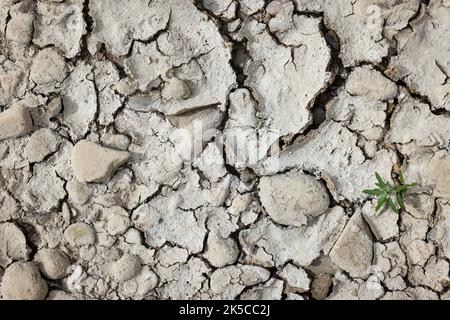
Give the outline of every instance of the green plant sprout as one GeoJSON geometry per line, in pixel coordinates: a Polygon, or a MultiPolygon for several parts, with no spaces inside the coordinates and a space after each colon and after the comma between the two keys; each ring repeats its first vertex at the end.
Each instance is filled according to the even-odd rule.
{"type": "Polygon", "coordinates": [[[376,212],[378,212],[383,206],[387,205],[393,212],[398,214],[401,209],[405,209],[403,198],[409,188],[417,185],[416,183],[406,184],[402,171],[400,171],[398,177],[399,184],[392,185],[388,182],[383,180],[381,176],[377,173],[375,173],[376,178],[377,182],[376,184],[377,188],[363,191],[366,194],[372,197],[376,197],[377,201],[376,212]]]}

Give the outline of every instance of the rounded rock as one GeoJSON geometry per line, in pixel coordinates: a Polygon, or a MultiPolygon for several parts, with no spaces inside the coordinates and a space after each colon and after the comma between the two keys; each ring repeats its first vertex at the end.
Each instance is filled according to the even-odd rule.
{"type": "Polygon", "coordinates": [[[106,216],[106,231],[111,235],[115,236],[123,234],[127,231],[131,224],[131,220],[129,219],[127,211],[120,207],[114,206],[104,211],[106,216]]]}
{"type": "Polygon", "coordinates": [[[38,251],[37,255],[35,257],[35,262],[37,263],[40,270],[45,277],[55,280],[64,278],[67,274],[67,271],[70,265],[70,261],[68,257],[61,251],[57,249],[50,249],[46,248],[38,251]]]}
{"type": "Polygon", "coordinates": [[[68,243],[73,246],[78,246],[91,245],[95,244],[96,239],[94,230],[91,226],[85,223],[76,223],[71,225],[65,230],[64,235],[65,238],[68,243]]]}
{"type": "Polygon", "coordinates": [[[204,256],[214,267],[223,267],[227,265],[232,264],[236,261],[239,255],[239,250],[235,240],[231,238],[225,239],[214,233],[210,233],[207,240],[207,249],[204,256]]]}
{"type": "Polygon", "coordinates": [[[259,186],[259,194],[263,206],[272,219],[277,222],[284,225],[301,226],[307,223],[307,217],[316,217],[325,212],[329,206],[330,202],[329,196],[327,190],[323,184],[312,176],[296,171],[292,171],[287,173],[261,178],[259,186]]]}
{"type": "Polygon", "coordinates": [[[115,280],[120,282],[129,280],[134,278],[139,272],[141,268],[141,260],[137,256],[130,254],[124,254],[121,258],[114,262],[109,266],[109,273],[115,280]]]}
{"type": "Polygon", "coordinates": [[[69,194],[69,199],[75,203],[81,205],[86,204],[91,196],[91,192],[88,185],[79,182],[74,179],[70,181],[67,184],[66,188],[69,194]]]}
{"type": "Polygon", "coordinates": [[[176,100],[189,98],[191,95],[191,91],[188,85],[182,80],[176,78],[172,78],[166,85],[163,90],[162,94],[165,99],[176,99],[176,100]]]}
{"type": "Polygon", "coordinates": [[[16,262],[8,267],[6,270],[2,280],[0,291],[4,300],[42,300],[47,296],[48,288],[46,281],[42,278],[36,265],[32,263],[26,263],[16,262]]]}

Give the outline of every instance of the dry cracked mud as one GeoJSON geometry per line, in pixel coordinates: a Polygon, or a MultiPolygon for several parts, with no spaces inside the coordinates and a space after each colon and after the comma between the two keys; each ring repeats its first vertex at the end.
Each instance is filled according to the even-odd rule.
{"type": "Polygon", "coordinates": [[[0,0],[0,298],[10,299],[450,299],[450,0],[133,0],[0,0]],[[362,190],[373,187],[375,171],[391,182],[401,168],[407,180],[418,184],[405,195],[405,208],[398,215],[386,209],[376,214],[374,200],[367,199],[362,190]]]}

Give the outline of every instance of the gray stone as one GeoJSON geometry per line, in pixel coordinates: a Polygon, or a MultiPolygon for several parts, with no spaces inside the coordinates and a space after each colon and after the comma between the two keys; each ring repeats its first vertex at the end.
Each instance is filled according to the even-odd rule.
{"type": "Polygon", "coordinates": [[[71,159],[73,172],[78,181],[83,182],[106,182],[119,167],[129,160],[130,156],[128,152],[119,151],[107,148],[101,146],[86,140],[82,140],[75,145],[72,151],[71,159]]]}

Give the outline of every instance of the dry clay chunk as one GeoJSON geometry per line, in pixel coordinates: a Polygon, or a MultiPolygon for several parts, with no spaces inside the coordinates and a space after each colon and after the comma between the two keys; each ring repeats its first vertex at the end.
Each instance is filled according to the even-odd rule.
{"type": "Polygon", "coordinates": [[[450,256],[450,203],[448,200],[440,199],[437,202],[436,222],[434,227],[431,231],[430,236],[433,241],[440,244],[440,250],[444,256],[448,259],[450,256]]]}
{"type": "Polygon", "coordinates": [[[83,182],[104,182],[109,179],[114,172],[130,158],[130,156],[128,152],[114,150],[112,149],[106,148],[86,140],[82,140],[75,145],[73,149],[71,158],[73,171],[78,181],[83,182]]]}
{"type": "Polygon", "coordinates": [[[172,10],[165,0],[156,0],[152,1],[142,0],[127,1],[123,0],[97,0],[89,3],[89,10],[94,22],[94,29],[91,35],[92,40],[97,46],[97,42],[104,43],[107,49],[115,55],[126,55],[128,52],[133,40],[140,40],[145,41],[150,39],[167,25],[172,10]]]}
{"type": "MultiPolygon", "coordinates": [[[[28,45],[30,41],[32,35],[33,29],[33,21],[34,19],[33,14],[29,13],[32,9],[27,7],[26,1],[23,1],[23,8],[20,2],[10,9],[8,7],[8,15],[12,18],[8,21],[6,29],[6,39],[15,42],[20,45],[28,45]]],[[[4,5],[4,0],[1,4],[4,5]]]]}
{"type": "Polygon", "coordinates": [[[294,265],[295,264],[288,263],[278,275],[287,282],[288,285],[295,291],[301,292],[305,292],[309,290],[311,282],[305,270],[294,265]]]}
{"type": "Polygon", "coordinates": [[[33,263],[23,263],[17,262],[7,268],[3,277],[0,291],[3,299],[10,300],[43,300],[47,294],[48,288],[46,281],[42,279],[38,269],[33,263]]]}
{"type": "Polygon", "coordinates": [[[31,117],[27,109],[19,104],[8,109],[0,114],[0,140],[11,138],[15,138],[24,135],[28,133],[32,130],[33,125],[31,117]]]}
{"type": "Polygon", "coordinates": [[[363,61],[374,63],[379,63],[388,53],[389,46],[388,39],[392,39],[398,32],[398,30],[407,29],[409,20],[413,18],[417,11],[419,6],[419,0],[385,0],[381,1],[377,0],[343,0],[339,1],[329,0],[294,0],[297,11],[312,12],[323,12],[324,21],[327,26],[337,34],[341,45],[340,54],[344,67],[355,65],[363,61]]]}
{"type": "Polygon", "coordinates": [[[339,267],[349,273],[353,277],[364,278],[368,276],[373,256],[373,241],[371,232],[360,212],[356,212],[352,217],[334,246],[330,253],[331,260],[339,267]]]}
{"type": "Polygon", "coordinates": [[[5,191],[0,191],[0,222],[4,222],[9,220],[12,219],[17,219],[20,215],[20,210],[17,201],[9,194],[5,191]]]}
{"type": "Polygon", "coordinates": [[[13,261],[22,260],[26,260],[28,256],[28,250],[25,237],[21,230],[13,223],[4,223],[0,225],[0,266],[5,267],[13,261]]]}
{"type": "Polygon", "coordinates": [[[83,18],[83,0],[66,0],[64,1],[37,1],[36,12],[36,19],[34,25],[34,33],[33,42],[37,45],[41,47],[52,45],[63,52],[67,58],[73,58],[81,51],[81,41],[82,37],[86,32],[86,24],[83,18]]]}
{"type": "Polygon", "coordinates": [[[30,73],[30,79],[39,86],[34,91],[45,93],[56,91],[67,75],[67,69],[64,58],[53,48],[46,48],[39,52],[34,59],[33,62],[30,73]]]}
{"type": "Polygon", "coordinates": [[[428,97],[433,107],[437,109],[443,108],[450,112],[450,57],[449,53],[450,47],[450,38],[448,35],[450,31],[450,8],[440,1],[436,0],[430,2],[429,6],[426,7],[411,24],[409,28],[405,28],[396,36],[398,53],[390,62],[386,74],[396,80],[402,80],[407,84],[410,91],[415,92],[428,97]],[[421,53],[419,48],[426,48],[421,53]]]}
{"type": "Polygon", "coordinates": [[[28,161],[33,162],[40,162],[44,160],[46,156],[58,150],[59,145],[61,140],[58,135],[51,130],[47,128],[42,128],[32,134],[27,145],[24,150],[24,155],[28,161]]]}
{"type": "Polygon", "coordinates": [[[315,219],[308,226],[286,228],[275,224],[265,217],[261,219],[249,229],[244,230],[239,233],[239,240],[243,251],[246,255],[246,260],[253,264],[275,266],[285,265],[288,261],[294,263],[298,266],[308,266],[323,253],[328,253],[331,248],[341,233],[346,223],[347,217],[341,207],[337,206],[315,219]]]}
{"type": "Polygon", "coordinates": [[[246,66],[244,71],[248,76],[244,83],[251,88],[259,104],[258,111],[258,118],[264,119],[259,132],[260,147],[264,154],[273,143],[283,136],[287,136],[301,132],[309,125],[312,119],[309,107],[318,95],[326,86],[332,77],[327,68],[331,56],[325,40],[320,31],[320,19],[294,15],[294,28],[285,33],[279,41],[281,45],[268,32],[265,25],[253,19],[246,20],[241,30],[242,35],[247,39],[247,49],[252,60],[246,66]],[[301,82],[301,90],[298,89],[301,82]]]}
{"type": "Polygon", "coordinates": [[[272,219],[281,224],[297,226],[301,226],[307,223],[307,216],[316,217],[323,213],[328,207],[330,202],[327,190],[324,185],[313,177],[299,172],[292,171],[288,173],[261,178],[259,186],[260,190],[259,194],[261,199],[262,204],[272,219]]]}
{"type": "Polygon", "coordinates": [[[367,66],[362,66],[364,67],[355,68],[353,72],[349,76],[346,85],[346,91],[352,96],[362,96],[383,101],[387,101],[394,98],[397,95],[398,89],[396,84],[385,77],[379,72],[367,66]]]}

